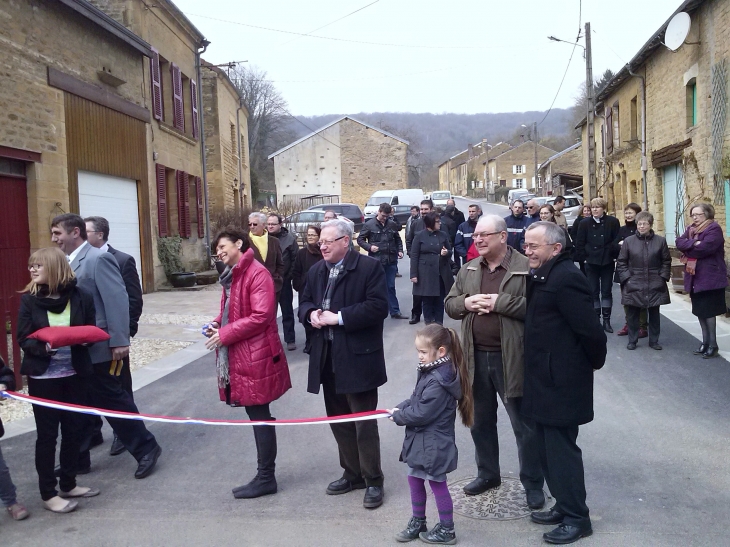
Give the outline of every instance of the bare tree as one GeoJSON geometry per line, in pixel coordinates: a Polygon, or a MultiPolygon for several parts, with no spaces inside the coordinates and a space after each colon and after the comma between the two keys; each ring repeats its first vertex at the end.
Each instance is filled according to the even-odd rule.
{"type": "Polygon", "coordinates": [[[248,124],[250,164],[253,195],[260,188],[274,189],[274,175],[273,164],[268,159],[268,155],[292,141],[294,137],[288,128],[290,116],[288,112],[288,104],[271,81],[267,79],[267,72],[255,66],[238,66],[231,72],[231,79],[241,94],[243,102],[249,113],[248,124]]]}

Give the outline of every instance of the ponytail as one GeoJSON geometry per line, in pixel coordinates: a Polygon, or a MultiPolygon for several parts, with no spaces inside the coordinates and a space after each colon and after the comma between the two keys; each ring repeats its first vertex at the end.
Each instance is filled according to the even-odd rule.
{"type": "Polygon", "coordinates": [[[470,427],[473,425],[474,417],[474,407],[472,389],[469,379],[469,375],[466,361],[457,332],[453,329],[448,329],[451,341],[451,349],[450,354],[459,376],[462,393],[462,396],[458,403],[458,407],[462,420],[463,426],[470,427]]]}

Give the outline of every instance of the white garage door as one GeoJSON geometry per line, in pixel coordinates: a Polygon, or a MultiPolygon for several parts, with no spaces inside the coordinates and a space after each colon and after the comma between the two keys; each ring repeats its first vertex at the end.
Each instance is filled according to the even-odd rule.
{"type": "Polygon", "coordinates": [[[109,241],[113,247],[134,257],[141,279],[141,257],[137,185],[136,181],[92,172],[79,171],[78,176],[79,201],[80,215],[84,217],[93,216],[100,216],[105,218],[109,221],[110,229],[109,241]]]}

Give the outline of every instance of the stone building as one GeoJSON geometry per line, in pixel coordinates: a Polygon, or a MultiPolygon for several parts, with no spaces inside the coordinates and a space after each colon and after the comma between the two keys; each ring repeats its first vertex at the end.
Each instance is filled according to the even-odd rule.
{"type": "MultiPolygon", "coordinates": [[[[643,207],[642,176],[646,179],[646,204],[655,217],[654,229],[672,243],[689,222],[689,207],[696,201],[711,202],[715,207],[717,221],[725,228],[730,205],[728,115],[728,81],[730,46],[730,0],[687,0],[681,4],[675,13],[686,13],[690,22],[689,34],[675,52],[665,47],[665,32],[671,18],[660,27],[626,66],[597,95],[597,111],[605,114],[595,122],[596,141],[603,136],[603,143],[597,142],[596,151],[604,166],[598,164],[597,171],[606,170],[603,189],[609,202],[609,209],[620,217],[626,201],[638,201],[643,207]],[[641,134],[645,135],[643,152],[641,134]]],[[[585,121],[582,135],[586,138],[585,121]]]]}
{"type": "Polygon", "coordinates": [[[536,194],[541,194],[541,179],[536,181],[535,172],[535,152],[537,152],[537,159],[538,165],[554,155],[556,151],[528,140],[489,159],[488,164],[488,174],[490,181],[494,181],[496,186],[505,186],[509,188],[522,188],[530,190],[536,194]]]}
{"type": "MultiPolygon", "coordinates": [[[[62,0],[35,2],[5,2],[0,7],[0,56],[5,77],[0,88],[0,206],[0,310],[3,324],[10,323],[15,336],[19,293],[29,279],[26,264],[31,251],[50,245],[50,220],[63,212],[98,214],[112,202],[119,211],[132,211],[131,217],[113,225],[114,244],[137,257],[144,285],[147,290],[153,287],[151,235],[148,224],[140,221],[151,213],[148,185],[146,129],[150,117],[143,92],[145,68],[153,54],[149,44],[83,0],[62,0]]],[[[0,356],[8,357],[7,339],[4,335],[0,339],[0,356]]],[[[14,363],[19,363],[18,344],[14,344],[14,363]]]]}
{"type": "Polygon", "coordinates": [[[212,225],[222,213],[239,213],[243,209],[252,207],[251,194],[247,121],[249,114],[241,102],[241,95],[223,70],[202,60],[201,64],[202,94],[208,192],[208,207],[212,225]]]}
{"type": "Polygon", "coordinates": [[[438,166],[439,170],[439,188],[443,190],[449,190],[455,195],[473,195],[479,192],[483,193],[485,187],[491,188],[489,192],[493,192],[494,179],[489,179],[486,168],[487,160],[495,157],[512,148],[511,144],[502,142],[495,145],[489,145],[485,140],[473,145],[469,145],[467,149],[453,156],[438,166]],[[474,180],[469,180],[471,174],[474,180]]]}
{"type": "Polygon", "coordinates": [[[353,203],[363,207],[372,193],[378,190],[406,188],[408,177],[406,158],[408,142],[392,134],[348,116],[344,116],[311,133],[268,156],[274,163],[278,203],[289,203],[298,208],[301,198],[316,196],[330,196],[331,201],[353,203]]]}
{"type": "Polygon", "coordinates": [[[579,142],[552,156],[540,165],[538,169],[539,178],[543,181],[542,195],[561,195],[582,191],[583,179],[583,162],[582,143],[579,142]]]}

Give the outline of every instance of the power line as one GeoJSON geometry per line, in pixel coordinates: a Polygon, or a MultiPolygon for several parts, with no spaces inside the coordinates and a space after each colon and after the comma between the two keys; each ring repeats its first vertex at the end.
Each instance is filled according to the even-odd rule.
{"type": "MultiPolygon", "coordinates": [[[[330,22],[311,31],[305,34],[310,35],[333,24],[338,22],[367,8],[379,2],[381,0],[376,0],[372,2],[335,20],[330,22]]],[[[298,37],[285,42],[278,47],[285,45],[294,41],[298,39],[298,37]]]]}
{"type": "Polygon", "coordinates": [[[310,38],[367,45],[409,48],[412,49],[470,49],[477,50],[494,49],[484,46],[443,46],[417,45],[386,43],[351,40],[347,39],[314,35],[309,34],[283,30],[231,21],[192,13],[188,13],[185,15],[231,24],[268,31],[310,38]]]}

